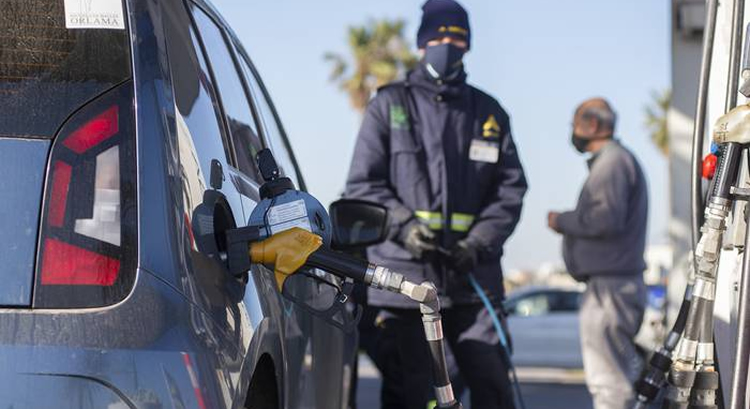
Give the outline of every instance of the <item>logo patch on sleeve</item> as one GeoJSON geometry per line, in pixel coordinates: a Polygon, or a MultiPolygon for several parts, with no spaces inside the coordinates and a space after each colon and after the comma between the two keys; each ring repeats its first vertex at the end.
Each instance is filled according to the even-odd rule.
{"type": "Polygon", "coordinates": [[[488,118],[483,125],[483,137],[487,138],[494,137],[499,137],[500,135],[501,129],[494,115],[490,114],[488,118]]]}
{"type": "Polygon", "coordinates": [[[407,130],[409,126],[409,118],[407,113],[403,106],[396,104],[390,106],[390,126],[392,130],[407,130]]]}

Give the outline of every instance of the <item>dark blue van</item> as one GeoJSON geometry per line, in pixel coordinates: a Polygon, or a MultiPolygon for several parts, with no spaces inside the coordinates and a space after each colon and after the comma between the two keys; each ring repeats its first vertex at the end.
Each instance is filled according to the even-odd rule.
{"type": "MultiPolygon", "coordinates": [[[[300,309],[277,293],[271,271],[258,267],[237,277],[227,272],[225,230],[244,225],[259,200],[260,178],[254,154],[270,147],[284,174],[304,189],[304,183],[276,111],[246,51],[212,6],[201,0],[0,0],[0,209],[0,409],[104,409],[345,408],[354,353],[354,338],[300,309]]],[[[293,292],[313,298],[324,289],[311,280],[300,280],[293,292]]]]}

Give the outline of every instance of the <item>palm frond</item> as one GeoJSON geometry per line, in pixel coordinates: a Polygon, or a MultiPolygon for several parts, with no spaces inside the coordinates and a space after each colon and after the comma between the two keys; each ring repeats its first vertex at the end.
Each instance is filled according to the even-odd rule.
{"type": "Polygon", "coordinates": [[[371,96],[378,87],[394,80],[416,65],[418,57],[411,51],[403,34],[406,24],[404,20],[400,19],[393,20],[385,19],[378,20],[370,19],[364,25],[348,27],[346,32],[349,49],[349,54],[346,58],[338,54],[329,52],[324,55],[324,60],[332,64],[330,77],[332,81],[338,83],[340,89],[348,94],[353,107],[362,114],[371,96]]]}
{"type": "Polygon", "coordinates": [[[665,156],[669,154],[669,136],[667,120],[668,112],[671,104],[672,96],[671,90],[665,90],[661,92],[652,91],[650,103],[644,107],[645,118],[644,123],[650,134],[650,139],[665,156]]]}

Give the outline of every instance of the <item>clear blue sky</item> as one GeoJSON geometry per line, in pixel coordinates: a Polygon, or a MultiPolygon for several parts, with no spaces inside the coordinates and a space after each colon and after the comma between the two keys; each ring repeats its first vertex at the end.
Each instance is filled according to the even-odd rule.
{"type": "MultiPolygon", "coordinates": [[[[491,0],[462,0],[462,4],[469,10],[472,30],[472,49],[466,60],[469,82],[495,96],[511,115],[513,129],[530,184],[521,223],[506,248],[505,268],[536,268],[543,263],[560,261],[560,239],[546,229],[546,212],[551,209],[564,210],[573,206],[586,173],[585,161],[569,144],[571,114],[579,102],[594,95],[609,98],[619,115],[618,137],[636,153],[648,174],[651,196],[649,243],[667,242],[668,196],[667,160],[652,146],[644,126],[644,107],[653,91],[669,87],[670,31],[669,2],[665,0],[491,0]]],[[[212,0],[237,33],[259,69],[281,115],[311,192],[326,204],[341,193],[360,119],[336,86],[328,82],[330,68],[321,56],[327,51],[347,53],[346,26],[364,23],[370,18],[405,18],[409,37],[415,38],[423,1],[399,0],[276,0],[272,1],[212,0]]]]}

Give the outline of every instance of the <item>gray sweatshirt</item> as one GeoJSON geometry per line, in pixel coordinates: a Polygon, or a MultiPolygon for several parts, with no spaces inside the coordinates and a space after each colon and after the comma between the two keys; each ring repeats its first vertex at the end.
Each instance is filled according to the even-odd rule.
{"type": "Polygon", "coordinates": [[[564,237],[563,246],[563,255],[568,270],[574,278],[584,281],[593,276],[621,275],[632,275],[641,274],[646,267],[643,256],[645,247],[648,211],[648,200],[647,183],[641,168],[633,154],[614,139],[607,144],[589,160],[589,175],[583,187],[575,210],[559,214],[558,225],[564,237]]]}

